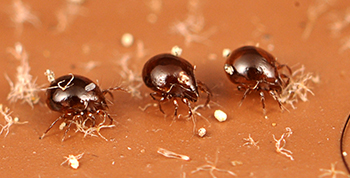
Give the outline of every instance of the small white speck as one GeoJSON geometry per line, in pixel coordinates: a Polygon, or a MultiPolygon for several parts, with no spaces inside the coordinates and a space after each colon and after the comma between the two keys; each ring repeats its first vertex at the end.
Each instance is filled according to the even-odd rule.
{"type": "Polygon", "coordinates": [[[129,47],[133,44],[134,40],[134,39],[133,35],[129,33],[125,33],[124,35],[123,33],[121,40],[121,44],[125,47],[129,47]]]}

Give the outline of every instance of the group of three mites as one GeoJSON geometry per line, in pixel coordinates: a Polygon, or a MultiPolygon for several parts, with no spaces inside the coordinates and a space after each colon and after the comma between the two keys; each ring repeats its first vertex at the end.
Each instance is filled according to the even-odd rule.
{"type": "MultiPolygon", "coordinates": [[[[228,55],[224,66],[224,70],[231,82],[237,85],[238,89],[245,91],[242,100],[252,91],[256,91],[260,93],[264,114],[265,112],[265,93],[270,94],[278,103],[282,110],[282,105],[277,96],[288,83],[292,72],[290,68],[286,65],[282,65],[277,62],[275,57],[268,52],[261,48],[253,46],[243,46],[233,51],[228,55]],[[281,72],[285,68],[287,72],[281,72]]],[[[46,90],[47,98],[46,103],[51,110],[62,113],[62,115],[53,122],[40,138],[43,138],[48,131],[54,126],[56,122],[62,119],[67,120],[74,120],[81,119],[85,121],[89,120],[93,126],[97,117],[108,118],[112,124],[113,119],[107,112],[108,107],[105,97],[106,93],[112,95],[111,91],[116,90],[124,90],[120,87],[116,87],[102,90],[91,80],[83,76],[71,74],[55,78],[52,71],[48,70],[45,73],[50,81],[50,85],[46,90]]],[[[176,116],[180,99],[188,108],[190,117],[192,114],[191,102],[197,102],[200,90],[207,94],[207,99],[205,105],[209,103],[212,93],[206,85],[197,79],[194,74],[194,66],[186,60],[177,55],[165,53],[159,54],[149,59],[144,65],[142,72],[142,77],[145,85],[154,91],[150,95],[153,99],[159,102],[159,109],[164,113],[161,107],[161,102],[173,101],[176,116]]],[[[68,131],[72,122],[70,122],[64,135],[63,140],[68,131]]]]}

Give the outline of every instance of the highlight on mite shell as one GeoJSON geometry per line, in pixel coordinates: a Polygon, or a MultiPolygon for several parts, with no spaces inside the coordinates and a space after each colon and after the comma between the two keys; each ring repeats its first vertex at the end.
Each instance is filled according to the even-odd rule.
{"type": "Polygon", "coordinates": [[[264,114],[266,114],[265,103],[265,94],[267,93],[272,96],[274,100],[278,103],[280,108],[283,110],[283,106],[278,97],[284,87],[288,85],[292,72],[289,66],[277,62],[275,57],[268,52],[261,48],[253,46],[244,46],[239,48],[228,54],[227,59],[224,65],[224,70],[231,82],[237,85],[237,89],[245,91],[241,100],[240,106],[247,95],[254,91],[260,94],[262,106],[264,114]]]}
{"type": "Polygon", "coordinates": [[[192,116],[192,111],[191,102],[197,102],[199,95],[199,91],[205,92],[207,95],[207,99],[205,105],[209,103],[212,94],[207,86],[203,83],[195,78],[193,65],[186,60],[176,55],[166,53],[162,54],[159,54],[149,59],[145,64],[143,68],[142,73],[143,80],[146,86],[154,91],[150,95],[153,99],[159,102],[159,108],[162,113],[164,112],[160,104],[167,101],[172,101],[175,108],[174,115],[177,116],[177,112],[179,105],[179,100],[186,105],[187,104],[189,117],[192,116]]]}
{"type": "Polygon", "coordinates": [[[113,119],[107,112],[108,107],[105,96],[106,94],[110,94],[112,98],[113,96],[110,90],[117,90],[121,88],[117,87],[104,90],[101,90],[98,85],[91,80],[83,76],[72,74],[62,76],[55,79],[54,74],[51,70],[47,70],[44,75],[47,75],[50,85],[46,91],[47,98],[46,103],[49,108],[54,111],[62,113],[62,115],[53,122],[40,138],[41,140],[55,124],[57,122],[60,120],[64,120],[67,125],[62,141],[64,140],[66,135],[70,129],[72,123],[78,123],[77,120],[85,126],[86,122],[91,122],[91,126],[94,127],[96,123],[96,119],[102,119],[104,123],[106,119],[109,119],[111,125],[113,123],[113,119]]]}

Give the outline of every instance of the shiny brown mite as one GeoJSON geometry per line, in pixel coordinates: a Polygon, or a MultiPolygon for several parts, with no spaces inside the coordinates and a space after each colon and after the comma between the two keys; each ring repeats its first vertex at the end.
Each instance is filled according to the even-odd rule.
{"type": "MultiPolygon", "coordinates": [[[[40,138],[41,139],[45,136],[48,131],[53,127],[56,122],[62,119],[67,120],[75,120],[79,118],[87,119],[91,120],[93,127],[95,124],[95,118],[96,114],[103,117],[111,119],[109,120],[112,125],[113,119],[107,112],[108,107],[106,102],[105,95],[109,94],[113,97],[111,90],[123,90],[118,87],[105,90],[101,90],[96,83],[87,78],[83,76],[70,74],[62,76],[54,80],[53,74],[49,69],[46,74],[48,75],[49,80],[51,83],[46,92],[47,96],[46,102],[48,107],[52,110],[63,114],[53,122],[50,126],[43,134],[40,138]]],[[[72,123],[73,122],[69,122],[68,126],[62,139],[62,142],[65,138],[65,136],[69,130],[72,123]]]]}
{"type": "Polygon", "coordinates": [[[240,103],[241,104],[247,95],[254,91],[260,92],[261,100],[264,114],[266,113],[265,106],[265,97],[264,93],[267,92],[277,101],[282,110],[282,105],[278,98],[278,94],[280,94],[282,90],[289,82],[289,76],[291,76],[292,71],[288,66],[284,64],[280,64],[276,61],[275,57],[263,49],[258,47],[252,46],[243,46],[233,51],[228,57],[224,66],[224,69],[228,77],[233,83],[239,85],[236,87],[240,90],[243,89],[245,91],[240,103]],[[281,69],[285,68],[288,74],[283,73],[281,69]]]}
{"type": "Polygon", "coordinates": [[[198,90],[204,91],[207,95],[207,99],[205,105],[208,104],[212,95],[210,91],[206,85],[200,81],[196,80],[194,73],[194,68],[189,62],[182,58],[171,54],[160,54],[153,57],[146,62],[143,68],[142,74],[144,83],[147,84],[145,85],[154,91],[154,92],[150,94],[153,99],[159,102],[159,108],[162,113],[164,113],[161,107],[160,103],[167,101],[172,100],[175,107],[174,115],[177,116],[178,103],[178,99],[181,99],[182,102],[188,106],[189,112],[189,116],[193,115],[192,114],[192,110],[190,102],[195,102],[198,100],[199,94],[198,90]]]}

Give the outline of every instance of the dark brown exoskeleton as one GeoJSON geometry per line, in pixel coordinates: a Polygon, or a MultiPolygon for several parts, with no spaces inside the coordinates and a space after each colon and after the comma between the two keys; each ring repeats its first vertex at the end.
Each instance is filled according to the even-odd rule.
{"type": "Polygon", "coordinates": [[[159,108],[162,113],[165,113],[162,109],[160,104],[165,101],[172,100],[175,107],[174,115],[177,116],[178,102],[179,98],[189,109],[189,116],[192,116],[192,110],[190,102],[195,102],[198,100],[199,94],[198,90],[204,91],[207,95],[207,99],[205,105],[208,104],[212,95],[210,91],[206,85],[200,81],[196,80],[194,73],[194,68],[189,62],[182,58],[171,54],[160,54],[153,57],[146,62],[143,68],[142,74],[144,83],[147,84],[145,85],[154,91],[154,92],[150,94],[153,99],[159,102],[159,108]]]}
{"type": "Polygon", "coordinates": [[[47,96],[46,102],[48,107],[52,110],[63,114],[53,122],[50,126],[43,134],[40,138],[41,139],[45,136],[48,131],[54,126],[56,122],[62,119],[67,120],[71,120],[68,125],[64,135],[62,141],[64,140],[67,133],[70,129],[70,127],[74,120],[79,118],[91,120],[93,127],[95,124],[95,120],[96,114],[105,118],[109,118],[111,125],[114,119],[110,116],[107,111],[108,107],[105,96],[106,94],[110,94],[112,98],[113,96],[110,90],[123,90],[119,87],[112,88],[105,90],[101,90],[98,85],[89,79],[83,76],[70,74],[62,76],[54,80],[54,74],[48,69],[45,74],[48,75],[49,80],[51,83],[46,92],[47,96]]]}
{"type": "Polygon", "coordinates": [[[238,85],[236,88],[245,90],[243,97],[241,100],[240,105],[241,105],[246,96],[253,91],[259,92],[261,99],[264,114],[266,114],[265,105],[265,97],[264,92],[268,92],[278,103],[281,109],[283,109],[283,106],[279,100],[277,95],[281,93],[283,88],[289,83],[290,77],[292,73],[291,69],[286,65],[282,64],[282,65],[277,62],[274,56],[269,53],[261,48],[253,46],[243,46],[233,51],[228,57],[224,66],[224,69],[229,79],[234,83],[238,85]],[[282,72],[283,69],[286,69],[287,74],[282,72]]]}

